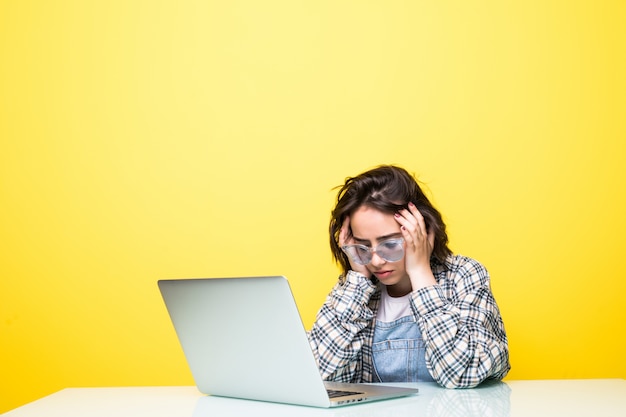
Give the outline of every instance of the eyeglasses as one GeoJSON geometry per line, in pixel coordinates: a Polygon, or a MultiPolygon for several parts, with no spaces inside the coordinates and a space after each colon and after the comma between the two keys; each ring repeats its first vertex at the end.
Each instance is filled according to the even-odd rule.
{"type": "Polygon", "coordinates": [[[404,252],[403,238],[396,238],[386,240],[380,243],[374,248],[359,244],[342,245],[342,250],[356,263],[360,265],[368,265],[372,260],[373,254],[375,253],[384,260],[390,262],[396,262],[403,258],[404,252]]]}

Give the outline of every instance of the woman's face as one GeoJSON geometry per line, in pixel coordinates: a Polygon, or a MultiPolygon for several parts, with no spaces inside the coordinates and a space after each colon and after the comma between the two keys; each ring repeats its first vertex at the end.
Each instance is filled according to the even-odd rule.
{"type": "MultiPolygon", "coordinates": [[[[363,245],[373,248],[388,239],[398,238],[402,237],[400,226],[392,214],[384,213],[376,209],[365,206],[361,206],[350,215],[350,222],[354,243],[363,245]]],[[[411,288],[410,280],[406,272],[405,265],[405,257],[395,262],[386,261],[374,253],[371,262],[365,267],[383,284],[389,287],[394,287],[396,293],[406,293],[410,292],[411,288]]]]}

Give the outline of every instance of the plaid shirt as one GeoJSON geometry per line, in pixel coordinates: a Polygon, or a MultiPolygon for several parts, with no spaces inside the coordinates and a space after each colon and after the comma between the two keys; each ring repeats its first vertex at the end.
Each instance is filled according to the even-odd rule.
{"type": "MultiPolygon", "coordinates": [[[[487,379],[502,379],[510,369],[507,337],[498,307],[490,289],[489,274],[481,264],[470,258],[456,255],[447,257],[445,264],[433,263],[432,268],[437,284],[411,292],[411,309],[420,329],[425,345],[425,359],[432,376],[441,385],[448,388],[472,388],[487,379]]],[[[334,287],[321,308],[308,336],[323,379],[331,381],[350,382],[373,382],[372,347],[376,314],[380,303],[381,292],[375,283],[358,273],[351,271],[346,276],[342,276],[334,287]]]]}

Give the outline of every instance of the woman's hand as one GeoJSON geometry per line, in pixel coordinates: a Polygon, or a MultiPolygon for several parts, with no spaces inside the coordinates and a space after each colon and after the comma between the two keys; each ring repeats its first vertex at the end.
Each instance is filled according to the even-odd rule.
{"type": "Polygon", "coordinates": [[[408,210],[404,209],[395,215],[395,219],[401,226],[402,235],[405,241],[405,265],[406,271],[411,280],[413,291],[423,287],[436,284],[436,282],[430,266],[430,259],[433,249],[435,236],[433,232],[428,233],[426,227],[424,219],[420,212],[413,203],[408,203],[408,210]]]}
{"type": "MultiPolygon", "coordinates": [[[[351,244],[353,243],[351,231],[350,226],[350,220],[349,216],[346,216],[341,228],[339,236],[339,242],[340,248],[347,244],[351,244]]],[[[365,265],[361,265],[354,262],[351,257],[347,255],[350,265],[350,269],[361,274],[368,278],[371,278],[371,273],[365,265]]]]}

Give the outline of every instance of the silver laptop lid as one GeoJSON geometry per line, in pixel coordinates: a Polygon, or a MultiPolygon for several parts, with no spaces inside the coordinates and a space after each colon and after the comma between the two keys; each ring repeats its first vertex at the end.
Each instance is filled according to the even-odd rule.
{"type": "Polygon", "coordinates": [[[282,276],[263,277],[161,280],[158,284],[197,386],[201,392],[213,395],[325,407],[330,404],[287,280],[282,276]]]}

